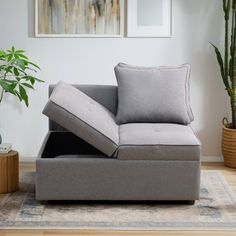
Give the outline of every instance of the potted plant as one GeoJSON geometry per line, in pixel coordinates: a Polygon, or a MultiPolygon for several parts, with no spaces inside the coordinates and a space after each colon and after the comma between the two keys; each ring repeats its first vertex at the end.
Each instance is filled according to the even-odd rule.
{"type": "MultiPolygon", "coordinates": [[[[40,70],[39,66],[32,62],[30,60],[25,54],[25,50],[16,50],[14,46],[10,49],[5,51],[0,49],[0,104],[3,99],[4,93],[9,93],[17,97],[20,102],[24,102],[27,107],[29,106],[28,95],[27,93],[28,89],[34,89],[35,82],[44,82],[33,75],[40,70]]],[[[1,134],[0,136],[0,144],[1,142],[1,134]]]]}
{"type": "Polygon", "coordinates": [[[218,63],[219,63],[221,75],[225,86],[226,91],[230,98],[232,114],[232,121],[233,122],[229,123],[227,118],[223,119],[222,147],[222,152],[224,160],[226,166],[236,168],[236,0],[223,0],[223,7],[225,22],[225,45],[224,58],[222,57],[220,52],[218,48],[212,44],[213,48],[214,47],[218,63]]]}

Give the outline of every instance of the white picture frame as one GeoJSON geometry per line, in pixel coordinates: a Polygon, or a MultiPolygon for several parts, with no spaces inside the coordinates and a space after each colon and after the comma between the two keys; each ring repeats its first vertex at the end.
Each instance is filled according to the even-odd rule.
{"type": "Polygon", "coordinates": [[[39,4],[38,4],[40,0],[35,0],[35,37],[44,38],[120,38],[124,37],[124,0],[120,0],[120,33],[118,34],[76,34],[43,34],[39,32],[39,7],[38,9],[39,4]]]}
{"type": "MultiPolygon", "coordinates": [[[[163,1],[159,3],[162,7],[161,12],[162,19],[160,24],[140,25],[138,23],[138,9],[140,2],[138,1],[143,1],[142,4],[152,4],[148,1],[142,0],[128,0],[127,3],[127,37],[160,37],[167,38],[172,36],[172,0],[157,0],[159,1],[163,1]]],[[[156,13],[157,12],[161,10],[160,9],[156,9],[156,13]]],[[[151,12],[155,11],[152,7],[151,12]]],[[[154,17],[158,17],[155,14],[154,17]]],[[[147,17],[150,18],[150,16],[147,17]]]]}

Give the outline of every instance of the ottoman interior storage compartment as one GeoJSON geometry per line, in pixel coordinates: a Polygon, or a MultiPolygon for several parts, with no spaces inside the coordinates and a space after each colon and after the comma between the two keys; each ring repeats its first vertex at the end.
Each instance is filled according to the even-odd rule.
{"type": "Polygon", "coordinates": [[[40,151],[39,156],[41,156],[41,158],[57,158],[62,155],[72,155],[76,154],[79,155],[101,155],[105,156],[102,152],[98,150],[83,140],[79,138],[75,135],[69,132],[65,131],[49,131],[45,139],[40,151]]]}

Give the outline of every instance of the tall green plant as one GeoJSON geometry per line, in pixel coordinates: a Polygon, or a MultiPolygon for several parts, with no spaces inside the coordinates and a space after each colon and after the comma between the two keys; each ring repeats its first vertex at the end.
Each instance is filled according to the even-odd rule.
{"type": "Polygon", "coordinates": [[[213,48],[214,47],[218,63],[219,63],[221,75],[226,89],[228,94],[230,97],[231,106],[232,112],[232,128],[236,130],[236,0],[223,0],[223,7],[225,22],[225,41],[224,60],[219,50],[216,46],[212,44],[213,48]],[[231,34],[231,37],[229,37],[229,34],[231,34]]]}
{"type": "Polygon", "coordinates": [[[14,46],[11,49],[6,51],[0,50],[0,104],[2,101],[4,93],[9,93],[15,96],[28,107],[29,104],[27,91],[30,89],[34,89],[35,82],[44,82],[33,75],[39,71],[39,66],[29,60],[29,58],[25,55],[25,51],[21,50],[16,50],[14,46]]]}

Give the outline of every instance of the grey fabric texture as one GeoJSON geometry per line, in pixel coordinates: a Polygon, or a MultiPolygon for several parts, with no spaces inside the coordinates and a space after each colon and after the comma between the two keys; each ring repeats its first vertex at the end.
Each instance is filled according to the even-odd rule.
{"type": "Polygon", "coordinates": [[[60,81],[53,91],[47,104],[43,112],[46,115],[51,119],[68,130],[84,140],[98,149],[107,155],[112,156],[117,149],[119,141],[118,126],[115,122],[114,115],[108,110],[103,106],[95,101],[79,90],[70,85],[60,81]]]}
{"type": "Polygon", "coordinates": [[[39,157],[36,162],[36,199],[39,200],[146,200],[195,200],[199,199],[200,172],[200,162],[196,161],[138,161],[120,160],[108,158],[94,158],[88,155],[60,156],[60,158],[43,158],[39,157]]]}
{"type": "Polygon", "coordinates": [[[129,123],[147,122],[158,123],[160,122],[165,123],[171,123],[188,124],[193,120],[193,116],[190,105],[189,96],[189,86],[190,64],[185,64],[180,66],[166,67],[139,67],[126,65],[121,63],[116,66],[115,70],[118,86],[118,109],[116,117],[116,121],[120,124],[129,123]]]}
{"type": "MultiPolygon", "coordinates": [[[[115,115],[117,111],[118,96],[117,93],[117,86],[109,85],[77,85],[79,84],[73,86],[83,92],[94,100],[102,105],[115,115]]],[[[60,131],[65,131],[66,129],[59,125],[55,122],[49,119],[49,130],[60,131]]],[[[49,94],[50,96],[52,92],[56,85],[50,85],[49,88],[49,94]]]]}
{"type": "Polygon", "coordinates": [[[119,131],[120,140],[119,144],[118,153],[118,159],[123,160],[172,160],[195,161],[200,161],[200,143],[194,134],[190,126],[186,126],[177,124],[168,124],[134,123],[132,124],[124,124],[120,126],[119,131]]]}

